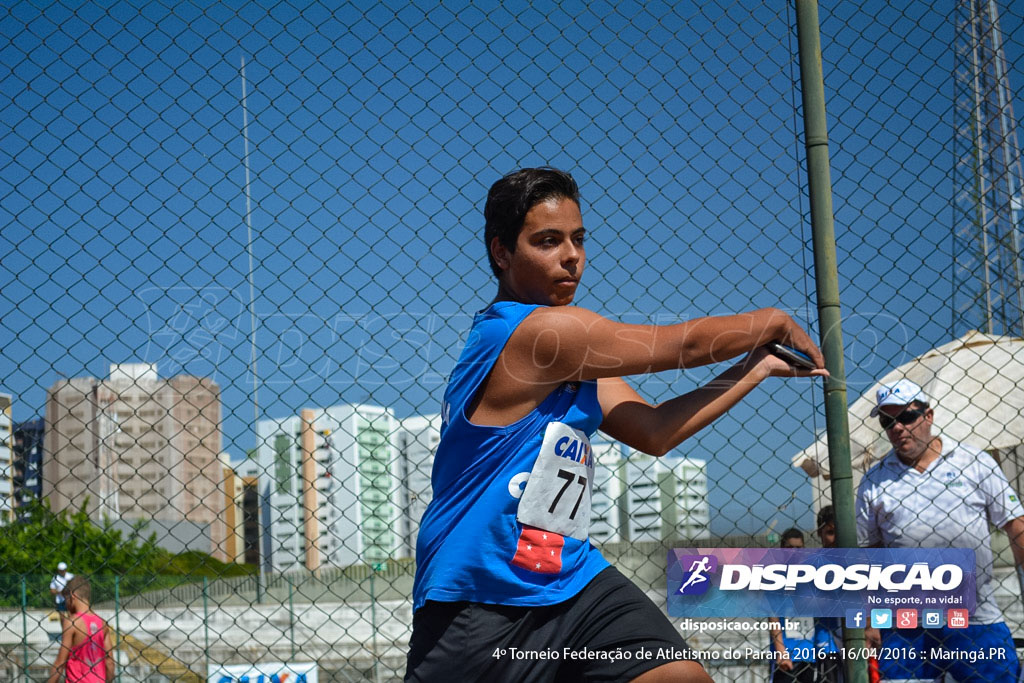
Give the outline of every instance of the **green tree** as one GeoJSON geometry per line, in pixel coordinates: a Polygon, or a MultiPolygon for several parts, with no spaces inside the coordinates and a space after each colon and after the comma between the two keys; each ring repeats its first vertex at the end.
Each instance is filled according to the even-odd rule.
{"type": "Polygon", "coordinates": [[[68,562],[71,573],[88,576],[93,586],[94,602],[113,599],[115,576],[121,579],[120,591],[124,595],[164,587],[199,577],[239,573],[202,553],[185,553],[183,559],[157,546],[155,533],[144,537],[145,522],[139,521],[127,534],[114,528],[112,521],[105,520],[97,526],[86,513],[88,501],[76,512],[54,512],[46,501],[34,501],[19,509],[20,520],[0,526],[0,605],[21,605],[21,579],[26,581],[28,605],[47,608],[53,604],[49,586],[56,564],[61,561],[68,562]]]}
{"type": "Polygon", "coordinates": [[[113,600],[116,581],[120,581],[121,596],[198,581],[202,579],[252,574],[258,571],[256,565],[225,564],[202,552],[186,551],[175,555],[157,545],[155,533],[145,535],[146,523],[140,520],[126,533],[116,529],[110,519],[96,525],[87,515],[88,499],[77,512],[54,512],[46,500],[30,502],[18,509],[19,520],[0,526],[0,607],[21,605],[21,583],[24,578],[29,606],[48,607],[54,605],[49,587],[57,562],[66,561],[72,573],[88,576],[92,584],[94,603],[113,600]]]}

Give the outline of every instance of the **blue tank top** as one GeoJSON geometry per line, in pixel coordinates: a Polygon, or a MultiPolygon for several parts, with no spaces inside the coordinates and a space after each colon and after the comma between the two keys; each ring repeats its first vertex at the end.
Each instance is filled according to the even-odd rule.
{"type": "Polygon", "coordinates": [[[532,472],[548,423],[561,422],[590,436],[602,422],[596,380],[566,383],[553,390],[535,410],[508,426],[482,426],[470,422],[465,412],[517,326],[538,306],[506,301],[496,302],[476,315],[467,343],[451,375],[443,403],[441,432],[432,473],[433,498],[422,516],[416,550],[417,566],[413,594],[415,610],[429,600],[444,602],[464,601],[517,606],[553,605],[575,596],[595,575],[610,565],[589,541],[554,535],[559,543],[560,565],[545,565],[542,571],[530,571],[534,564],[520,561],[530,544],[523,526],[515,519],[525,474],[532,472]]]}

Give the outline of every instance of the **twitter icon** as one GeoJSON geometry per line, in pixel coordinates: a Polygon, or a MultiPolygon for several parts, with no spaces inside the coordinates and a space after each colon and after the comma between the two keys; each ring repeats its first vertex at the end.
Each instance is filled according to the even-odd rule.
{"type": "Polygon", "coordinates": [[[871,625],[873,628],[884,629],[892,628],[892,613],[890,609],[872,609],[870,615],[871,625]]]}

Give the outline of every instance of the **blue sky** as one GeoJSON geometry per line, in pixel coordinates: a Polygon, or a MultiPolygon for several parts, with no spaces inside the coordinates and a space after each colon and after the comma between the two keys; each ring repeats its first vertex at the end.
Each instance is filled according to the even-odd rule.
{"type": "MultiPolygon", "coordinates": [[[[577,303],[622,320],[664,323],[774,304],[815,327],[814,287],[792,13],[779,3],[560,3],[551,9],[494,3],[342,5],[338,10],[282,3],[51,5],[18,2],[0,14],[2,88],[0,317],[12,336],[0,351],[0,388],[14,395],[16,420],[42,414],[46,388],[62,376],[105,376],[109,362],[154,361],[164,377],[181,372],[213,376],[222,388],[225,449],[237,457],[253,445],[240,60],[247,62],[259,413],[278,418],[306,407],[362,400],[393,406],[399,416],[434,412],[472,311],[483,307],[495,292],[480,239],[482,201],[489,183],[516,166],[551,164],[572,170],[582,188],[590,265],[577,303]]],[[[884,2],[842,3],[820,10],[850,400],[887,369],[951,337],[953,5],[913,1],[900,10],[884,2]]],[[[820,384],[775,380],[678,452],[709,459],[714,531],[756,531],[773,520],[810,526],[808,486],[788,462],[824,425],[820,384]]],[[[653,401],[689,390],[714,371],[703,369],[644,378],[636,383],[653,401]]],[[[1021,17],[1003,9],[1003,24],[1013,90],[1023,87],[1021,17]]]]}

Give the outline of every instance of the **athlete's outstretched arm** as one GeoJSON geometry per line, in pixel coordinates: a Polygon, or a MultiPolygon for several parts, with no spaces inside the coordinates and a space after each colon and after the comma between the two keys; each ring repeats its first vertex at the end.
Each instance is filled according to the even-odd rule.
{"type": "Polygon", "coordinates": [[[556,306],[535,310],[519,325],[502,354],[503,371],[519,382],[545,384],[623,376],[699,366],[730,359],[773,341],[790,345],[808,354],[819,368],[824,368],[821,352],[804,330],[782,311],[770,308],[734,315],[702,318],[674,325],[635,325],[619,323],[582,308],[570,306],[556,306]]]}
{"type": "Polygon", "coordinates": [[[606,378],[598,381],[598,395],[604,417],[601,428],[609,436],[643,452],[657,456],[663,455],[728,411],[762,381],[770,376],[823,376],[827,374],[824,370],[805,371],[795,369],[763,348],[759,347],[740,363],[726,371],[704,386],[660,404],[651,405],[621,378],[606,378]]]}

